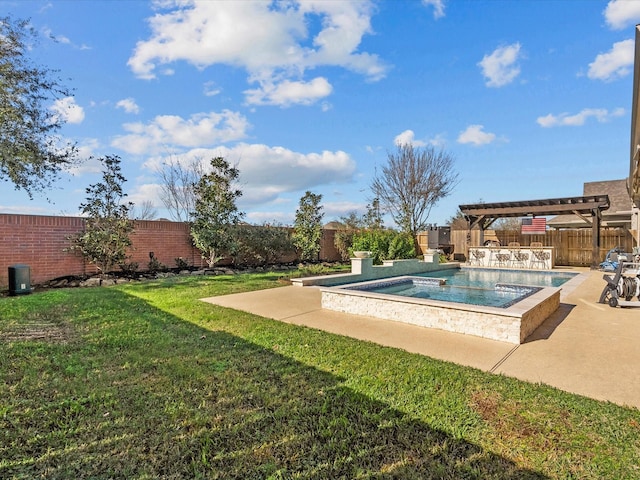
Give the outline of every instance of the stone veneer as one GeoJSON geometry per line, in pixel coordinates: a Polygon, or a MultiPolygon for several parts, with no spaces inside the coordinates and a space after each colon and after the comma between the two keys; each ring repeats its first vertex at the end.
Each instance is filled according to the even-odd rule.
{"type": "MultiPolygon", "coordinates": [[[[348,290],[343,287],[322,287],[322,308],[351,314],[362,315],[401,322],[458,333],[468,334],[509,343],[520,344],[560,306],[560,288],[544,288],[507,308],[488,307],[375,293],[366,291],[348,290]]],[[[362,282],[363,285],[376,282],[362,282]]]]}

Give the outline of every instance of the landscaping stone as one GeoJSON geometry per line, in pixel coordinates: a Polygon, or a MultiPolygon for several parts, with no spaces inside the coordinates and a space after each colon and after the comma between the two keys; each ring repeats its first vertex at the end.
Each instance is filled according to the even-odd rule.
{"type": "Polygon", "coordinates": [[[85,287],[89,287],[100,286],[101,284],[101,278],[99,277],[92,277],[80,283],[80,286],[85,287]]]}

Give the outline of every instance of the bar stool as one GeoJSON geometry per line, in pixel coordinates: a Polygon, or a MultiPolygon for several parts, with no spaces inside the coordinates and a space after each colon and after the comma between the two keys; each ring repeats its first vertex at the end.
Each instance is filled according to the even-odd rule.
{"type": "Polygon", "coordinates": [[[547,261],[551,258],[549,252],[544,252],[541,242],[531,242],[530,246],[532,255],[530,264],[530,268],[536,268],[545,269],[547,265],[547,261]]]}
{"type": "Polygon", "coordinates": [[[527,264],[529,259],[528,253],[521,251],[519,242],[510,242],[509,245],[512,254],[511,261],[511,267],[513,268],[518,267],[527,268],[527,264]]]}
{"type": "Polygon", "coordinates": [[[499,253],[501,251],[494,248],[489,248],[489,253],[488,266],[497,266],[498,260],[497,261],[497,256],[499,253]]]}
{"type": "Polygon", "coordinates": [[[511,254],[507,252],[508,253],[504,253],[501,249],[495,255],[495,260],[494,265],[500,267],[504,267],[508,266],[511,258],[511,254]]]}
{"type": "Polygon", "coordinates": [[[470,252],[471,256],[470,261],[470,265],[484,266],[485,251],[483,251],[476,249],[471,249],[470,252]]]}

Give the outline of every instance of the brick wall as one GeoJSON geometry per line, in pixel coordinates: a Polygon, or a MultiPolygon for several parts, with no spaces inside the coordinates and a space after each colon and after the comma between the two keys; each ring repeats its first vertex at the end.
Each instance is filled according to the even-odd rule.
{"type": "Polygon", "coordinates": [[[66,238],[79,232],[84,228],[84,219],[73,217],[37,216],[25,215],[0,214],[0,286],[4,287],[8,286],[8,266],[16,264],[28,264],[31,268],[31,281],[34,283],[64,275],[81,275],[91,272],[80,258],[74,255],[62,252],[69,244],[66,238]]]}
{"type": "MultiPolygon", "coordinates": [[[[69,245],[68,237],[76,234],[84,229],[84,219],[79,217],[43,216],[7,214],[0,214],[0,288],[8,288],[8,267],[15,264],[25,264],[31,266],[31,283],[36,284],[61,276],[94,274],[96,270],[94,266],[85,262],[76,254],[63,252],[69,245]]],[[[154,256],[159,262],[172,268],[176,266],[175,258],[181,257],[191,265],[204,267],[199,251],[192,246],[187,223],[163,221],[135,221],[135,228],[130,237],[132,241],[131,261],[138,263],[141,271],[148,270],[149,252],[154,252],[154,256]]],[[[320,259],[332,261],[339,260],[339,256],[333,245],[334,230],[324,230],[320,259]]]]}
{"type": "MultiPolygon", "coordinates": [[[[63,251],[69,247],[68,237],[76,234],[84,229],[84,218],[75,217],[43,216],[0,214],[0,288],[8,287],[8,267],[15,264],[25,264],[30,266],[32,284],[40,283],[53,278],[69,275],[82,275],[96,273],[94,265],[84,262],[80,256],[63,251]]],[[[136,221],[132,236],[131,261],[138,262],[140,270],[146,270],[149,262],[149,252],[153,251],[158,261],[170,267],[176,267],[175,258],[182,257],[191,265],[202,266],[201,255],[191,244],[188,225],[182,223],[163,221],[136,221]]]]}
{"type": "Polygon", "coordinates": [[[154,252],[154,257],[161,263],[171,268],[176,267],[175,258],[182,257],[189,265],[200,266],[205,265],[198,250],[192,246],[189,230],[189,225],[183,222],[157,221],[135,221],[134,230],[130,237],[132,244],[131,252],[132,257],[130,261],[137,262],[140,270],[147,270],[150,257],[148,252],[154,252]]]}

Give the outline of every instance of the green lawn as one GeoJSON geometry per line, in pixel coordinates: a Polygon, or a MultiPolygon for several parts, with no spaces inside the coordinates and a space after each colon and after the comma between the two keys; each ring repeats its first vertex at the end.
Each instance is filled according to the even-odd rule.
{"type": "Polygon", "coordinates": [[[365,342],[282,323],[200,302],[198,298],[283,285],[276,274],[178,278],[106,288],[57,290],[0,300],[0,478],[110,478],[333,479],[520,478],[625,479],[640,478],[640,412],[448,363],[365,342]]]}

